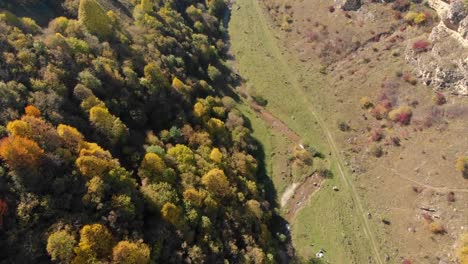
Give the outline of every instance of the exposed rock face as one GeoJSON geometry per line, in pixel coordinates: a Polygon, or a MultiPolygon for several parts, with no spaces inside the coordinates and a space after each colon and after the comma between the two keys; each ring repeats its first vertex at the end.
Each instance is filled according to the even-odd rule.
{"type": "Polygon", "coordinates": [[[449,9],[447,15],[450,22],[451,23],[455,25],[459,25],[459,24],[467,15],[467,11],[463,2],[461,1],[455,1],[450,4],[449,9]]]}
{"type": "Polygon", "coordinates": [[[413,64],[420,77],[426,85],[430,85],[436,89],[443,89],[459,95],[468,95],[468,13],[462,1],[454,1],[450,5],[440,0],[429,0],[429,4],[436,10],[441,18],[441,22],[434,28],[428,38],[432,44],[432,49],[426,52],[416,52],[409,46],[406,53],[406,59],[413,64]]]}
{"type": "Polygon", "coordinates": [[[336,3],[342,10],[347,11],[353,11],[357,10],[361,7],[362,3],[361,0],[340,0],[336,1],[336,3]]]}
{"type": "Polygon", "coordinates": [[[458,31],[463,39],[464,39],[468,40],[468,16],[467,16],[460,22],[459,26],[458,31]]]}

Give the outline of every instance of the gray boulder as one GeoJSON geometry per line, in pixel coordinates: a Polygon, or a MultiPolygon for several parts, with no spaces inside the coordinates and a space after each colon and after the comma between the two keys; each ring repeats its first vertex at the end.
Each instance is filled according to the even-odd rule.
{"type": "Polygon", "coordinates": [[[468,14],[468,12],[463,1],[457,0],[459,1],[454,1],[450,3],[450,4],[448,12],[447,17],[450,23],[454,25],[459,25],[459,24],[468,14]]]}
{"type": "Polygon", "coordinates": [[[354,11],[359,9],[362,5],[362,4],[361,0],[340,0],[336,1],[337,4],[342,10],[347,11],[354,11]]]}

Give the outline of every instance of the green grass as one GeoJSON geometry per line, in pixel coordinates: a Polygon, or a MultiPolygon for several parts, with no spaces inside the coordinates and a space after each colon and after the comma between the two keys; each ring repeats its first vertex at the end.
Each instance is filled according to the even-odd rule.
{"type": "Polygon", "coordinates": [[[292,183],[290,177],[286,177],[286,173],[288,173],[288,169],[287,165],[288,159],[288,150],[292,143],[280,134],[273,130],[268,128],[268,125],[253,112],[249,107],[244,104],[240,104],[236,107],[247,117],[251,124],[252,132],[253,137],[262,145],[265,156],[265,168],[267,176],[272,180],[277,192],[277,203],[285,189],[292,183]]]}
{"type": "MultiPolygon", "coordinates": [[[[235,2],[241,9],[234,7],[229,29],[232,48],[240,75],[245,78],[248,86],[255,94],[260,95],[268,101],[267,109],[279,118],[300,135],[305,143],[309,143],[328,158],[328,154],[331,150],[328,145],[327,140],[310,109],[311,99],[307,98],[296,81],[296,74],[288,64],[281,52],[277,47],[275,38],[265,27],[265,23],[259,22],[259,10],[254,0],[239,0],[235,2]]],[[[300,256],[309,257],[313,255],[321,248],[327,250],[326,259],[332,263],[367,263],[373,253],[364,233],[361,216],[357,215],[356,205],[350,192],[343,190],[339,192],[334,192],[331,187],[335,185],[342,187],[345,183],[338,173],[337,161],[332,160],[332,171],[336,176],[326,182],[322,188],[298,214],[292,222],[292,235],[294,246],[300,256]]],[[[253,133],[265,147],[266,156],[266,164],[270,164],[269,174],[274,173],[275,168],[270,167],[273,162],[269,151],[273,151],[272,140],[267,136],[270,132],[258,127],[258,120],[252,118],[252,126],[258,129],[253,133]]],[[[315,96],[314,90],[319,90],[324,83],[318,71],[306,73],[312,75],[313,82],[308,82],[308,89],[307,96],[315,96]]],[[[277,189],[284,190],[284,186],[278,185],[277,189]]],[[[333,114],[332,110],[327,113],[333,114]]]]}

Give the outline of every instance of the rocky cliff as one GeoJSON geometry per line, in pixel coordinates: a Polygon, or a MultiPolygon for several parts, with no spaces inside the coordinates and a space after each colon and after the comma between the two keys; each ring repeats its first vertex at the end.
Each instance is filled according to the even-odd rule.
{"type": "Polygon", "coordinates": [[[449,3],[439,0],[429,0],[429,4],[438,14],[440,18],[440,23],[432,29],[428,39],[431,43],[431,48],[426,52],[418,52],[408,46],[406,56],[407,60],[415,66],[420,78],[428,85],[437,89],[442,89],[458,95],[468,95],[468,9],[462,1],[458,0],[449,3]]]}

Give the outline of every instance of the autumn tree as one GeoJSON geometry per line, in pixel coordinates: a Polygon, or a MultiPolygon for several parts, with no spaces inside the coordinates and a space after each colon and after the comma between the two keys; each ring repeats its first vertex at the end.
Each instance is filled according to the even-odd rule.
{"type": "Polygon", "coordinates": [[[75,162],[77,167],[81,173],[83,175],[91,178],[95,176],[102,176],[106,172],[114,168],[120,167],[118,161],[113,158],[110,152],[105,150],[96,144],[94,143],[85,143],[83,147],[80,151],[79,156],[75,162]]]}
{"type": "Polygon", "coordinates": [[[98,106],[95,106],[90,109],[89,119],[93,125],[99,132],[108,137],[109,141],[113,144],[116,144],[125,140],[129,133],[128,129],[122,121],[117,117],[113,115],[109,112],[107,108],[98,106]]]}
{"type": "Polygon", "coordinates": [[[44,155],[44,150],[39,147],[37,143],[29,139],[19,136],[12,136],[5,138],[0,141],[0,156],[7,164],[10,168],[14,170],[29,169],[37,169],[41,162],[44,155]]]}
{"type": "Polygon", "coordinates": [[[41,113],[39,109],[32,105],[27,105],[29,106],[25,107],[25,114],[29,116],[38,117],[42,116],[41,115],[41,113]]]}
{"type": "Polygon", "coordinates": [[[213,148],[210,154],[210,159],[216,163],[221,163],[223,158],[223,154],[222,153],[219,149],[220,148],[213,148]]]}
{"type": "Polygon", "coordinates": [[[176,146],[171,148],[167,151],[168,155],[172,156],[176,160],[179,171],[184,172],[193,172],[195,169],[195,159],[194,154],[191,149],[186,146],[181,144],[177,144],[176,146]]]}
{"type": "Polygon", "coordinates": [[[162,183],[152,184],[146,185],[141,187],[141,191],[145,199],[149,209],[153,212],[157,212],[161,210],[161,209],[165,203],[177,203],[179,200],[178,195],[175,189],[169,184],[165,182],[160,182],[162,183]]]}
{"type": "MultiPolygon", "coordinates": [[[[155,62],[151,62],[144,67],[144,80],[147,82],[144,84],[150,88],[152,92],[156,92],[164,88],[169,87],[169,83],[160,68],[155,62]]],[[[150,1],[148,0],[142,0],[145,1],[150,1]]]]}
{"type": "Polygon", "coordinates": [[[84,225],[80,231],[80,240],[78,245],[75,249],[76,256],[73,263],[88,263],[96,261],[96,260],[108,258],[111,255],[114,242],[112,235],[105,225],[99,224],[84,225]]]}
{"type": "Polygon", "coordinates": [[[81,0],[79,6],[78,16],[79,20],[86,28],[90,32],[102,38],[107,38],[111,36],[112,32],[111,22],[106,13],[100,4],[94,0],[81,0]]]}
{"type": "Polygon", "coordinates": [[[140,242],[132,242],[123,240],[119,242],[113,249],[112,257],[113,263],[118,264],[150,264],[150,249],[148,245],[144,243],[140,242]]]}
{"type": "Polygon", "coordinates": [[[191,188],[186,189],[183,194],[184,200],[190,203],[195,206],[201,206],[205,197],[204,193],[196,190],[197,189],[191,188]]]}
{"type": "Polygon", "coordinates": [[[143,179],[147,178],[151,180],[152,182],[156,182],[161,179],[161,175],[162,175],[166,167],[165,163],[159,155],[154,153],[147,153],[143,159],[143,160],[138,171],[138,175],[143,179]]]}
{"type": "Polygon", "coordinates": [[[174,204],[169,202],[168,202],[163,205],[163,206],[161,210],[161,214],[162,218],[166,220],[168,222],[178,227],[181,223],[182,212],[181,208],[180,208],[174,204]]]}
{"type": "Polygon", "coordinates": [[[57,126],[57,132],[64,142],[66,146],[73,150],[77,153],[81,148],[81,147],[84,142],[84,137],[76,128],[69,126],[61,124],[57,126]]]}
{"type": "Polygon", "coordinates": [[[76,241],[74,236],[65,230],[61,230],[51,233],[47,240],[47,251],[53,261],[56,261],[62,263],[70,263],[74,255],[74,248],[76,244],[76,241]]]}
{"type": "Polygon", "coordinates": [[[202,177],[202,184],[206,187],[208,191],[221,197],[229,195],[230,191],[228,178],[225,175],[223,171],[217,168],[211,170],[202,177]]]}

